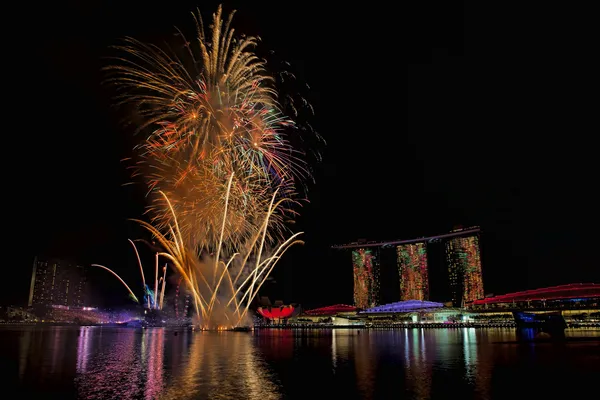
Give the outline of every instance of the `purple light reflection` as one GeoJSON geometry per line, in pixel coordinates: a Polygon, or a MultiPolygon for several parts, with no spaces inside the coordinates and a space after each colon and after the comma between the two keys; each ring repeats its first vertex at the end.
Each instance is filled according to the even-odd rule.
{"type": "Polygon", "coordinates": [[[164,339],[165,328],[158,328],[150,330],[149,334],[145,335],[144,340],[149,340],[149,344],[150,352],[148,356],[147,382],[145,388],[145,398],[149,400],[158,398],[164,387],[163,371],[164,339]]]}
{"type": "Polygon", "coordinates": [[[91,338],[90,330],[94,328],[88,327],[81,327],[79,331],[76,369],[77,373],[85,373],[87,368],[87,363],[89,355],[90,342],[91,338]]]}

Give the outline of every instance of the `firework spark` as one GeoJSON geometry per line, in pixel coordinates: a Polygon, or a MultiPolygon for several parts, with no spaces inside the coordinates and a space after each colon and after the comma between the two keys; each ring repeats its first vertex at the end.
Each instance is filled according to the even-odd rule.
{"type": "MultiPolygon", "coordinates": [[[[163,276],[159,279],[158,275],[159,261],[157,252],[155,259],[156,263],[155,268],[156,272],[155,289],[153,292],[146,284],[142,264],[137,247],[132,239],[128,239],[135,251],[139,266],[142,278],[142,286],[144,294],[144,303],[147,308],[157,309],[162,310],[164,294],[166,283],[166,274],[167,264],[163,269],[163,276]],[[162,281],[160,293],[158,288],[162,281]]],[[[132,290],[120,276],[110,269],[100,264],[91,264],[93,266],[105,269],[114,275],[128,290],[133,300],[137,303],[139,303],[139,301],[132,290]]]]}
{"type": "Polygon", "coordinates": [[[110,269],[102,265],[96,264],[92,264],[92,266],[98,267],[104,269],[108,271],[112,274],[126,287],[130,294],[130,295],[135,302],[139,303],[138,299],[130,288],[120,276],[110,269]]]}
{"type": "MultiPolygon", "coordinates": [[[[154,204],[150,209],[154,224],[161,229],[172,223],[172,216],[158,191],[166,193],[177,212],[182,231],[206,248],[213,247],[222,231],[220,217],[223,213],[225,192],[233,194],[228,206],[231,210],[224,232],[226,245],[237,241],[238,245],[253,234],[261,223],[253,217],[277,188],[282,195],[289,197],[295,192],[295,181],[309,174],[300,153],[291,146],[284,131],[295,124],[283,115],[278,105],[272,77],[267,74],[265,62],[252,51],[259,39],[252,37],[237,38],[230,27],[233,12],[224,24],[220,6],[213,16],[211,37],[206,34],[200,13],[194,16],[197,40],[189,41],[180,33],[182,43],[167,50],[129,38],[118,49],[128,54],[108,69],[115,75],[109,80],[116,83],[122,92],[121,102],[134,104],[143,122],[137,130],[150,132],[145,141],[137,147],[141,159],[135,167],[137,173],[145,178],[154,204]],[[227,181],[231,171],[236,174],[232,191],[227,191],[227,181]]],[[[269,234],[281,234],[286,216],[270,219],[275,228],[269,234]]]]}
{"type": "MultiPolygon", "coordinates": [[[[151,203],[149,207],[150,222],[137,220],[154,236],[164,249],[159,255],[169,260],[183,278],[194,299],[197,315],[205,328],[217,325],[236,326],[244,322],[251,302],[279,259],[289,246],[299,242],[297,232],[286,239],[286,223],[296,215],[291,207],[296,204],[296,185],[309,175],[302,153],[294,148],[285,134],[295,123],[284,115],[278,102],[273,78],[267,73],[266,64],[253,50],[259,39],[255,37],[236,36],[231,26],[234,11],[224,22],[220,5],[207,32],[199,12],[194,15],[196,40],[189,41],[179,32],[180,44],[164,49],[128,37],[118,49],[125,54],[107,69],[113,74],[110,79],[120,90],[120,102],[135,105],[140,122],[136,131],[146,133],[145,139],[136,148],[139,158],[132,175],[145,178],[151,203]]],[[[158,264],[154,275],[158,281],[158,264]]]]}
{"type": "MultiPolygon", "coordinates": [[[[297,238],[302,232],[292,235],[276,247],[269,255],[265,245],[266,233],[270,216],[283,200],[275,201],[277,195],[274,194],[270,205],[263,215],[263,230],[259,232],[237,252],[230,255],[223,255],[221,242],[215,257],[199,257],[196,249],[185,244],[174,209],[170,208],[174,223],[168,230],[169,234],[164,234],[151,224],[140,220],[136,221],[152,233],[165,250],[158,255],[168,259],[182,276],[193,297],[197,314],[201,319],[200,323],[203,328],[215,328],[219,326],[234,327],[244,323],[250,306],[258,292],[281,257],[290,246],[303,242],[297,238]]],[[[168,204],[169,199],[162,193],[168,204]]],[[[224,221],[227,215],[223,215],[224,221]]]]}

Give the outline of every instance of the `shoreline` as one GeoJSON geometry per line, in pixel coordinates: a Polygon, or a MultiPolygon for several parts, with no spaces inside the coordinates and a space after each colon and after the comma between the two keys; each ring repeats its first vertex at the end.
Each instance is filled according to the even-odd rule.
{"type": "MultiPolygon", "coordinates": [[[[456,323],[452,324],[434,323],[412,323],[410,324],[397,324],[369,326],[361,325],[328,325],[318,324],[296,325],[257,325],[250,327],[240,327],[229,329],[224,329],[220,331],[243,332],[255,330],[318,330],[345,329],[368,330],[387,330],[410,329],[453,329],[474,328],[476,329],[497,328],[520,329],[515,323],[498,323],[490,324],[456,323]]],[[[0,327],[4,326],[11,327],[27,326],[46,327],[115,327],[137,329],[142,327],[131,326],[121,323],[91,324],[83,324],[52,322],[6,322],[0,323],[0,327]]],[[[578,324],[568,324],[567,329],[581,330],[594,329],[600,329],[600,323],[586,325],[578,324]]],[[[146,329],[151,328],[194,329],[188,326],[164,325],[166,326],[152,326],[144,327],[146,329]]],[[[531,329],[536,329],[539,327],[531,327],[531,329]]]]}
{"type": "MultiPolygon", "coordinates": [[[[395,324],[374,326],[354,325],[298,325],[294,326],[278,325],[266,326],[268,325],[254,326],[254,330],[267,329],[292,329],[296,330],[309,329],[346,329],[369,330],[384,330],[407,329],[452,329],[473,328],[477,329],[496,328],[505,328],[516,329],[519,327],[514,323],[484,324],[446,324],[426,323],[422,324],[418,323],[414,324],[395,324]]],[[[596,324],[584,325],[578,324],[568,325],[566,329],[581,329],[600,328],[600,323],[596,324]]],[[[530,327],[535,330],[538,327],[530,327]]]]}

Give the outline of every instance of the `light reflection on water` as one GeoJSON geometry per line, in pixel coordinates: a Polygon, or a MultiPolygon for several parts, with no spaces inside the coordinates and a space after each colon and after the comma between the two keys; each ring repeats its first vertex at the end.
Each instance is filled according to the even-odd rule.
{"type": "MultiPolygon", "coordinates": [[[[252,342],[252,336],[246,334],[193,332],[187,330],[175,332],[162,328],[140,330],[118,329],[102,333],[101,340],[94,344],[95,348],[85,362],[78,360],[78,365],[90,365],[86,369],[78,368],[76,382],[77,391],[80,398],[93,399],[216,399],[235,398],[262,399],[267,400],[280,398],[277,388],[269,379],[269,375],[265,373],[252,342]]],[[[83,342],[91,340],[95,328],[87,328],[78,332],[83,342]]]]}
{"type": "Polygon", "coordinates": [[[515,387],[523,393],[557,395],[561,388],[548,386],[549,382],[577,380],[577,386],[565,385],[565,393],[574,398],[578,389],[583,393],[592,387],[593,377],[600,373],[600,330],[569,330],[566,335],[573,338],[596,336],[598,341],[576,341],[564,343],[542,343],[518,342],[517,338],[534,336],[533,332],[521,332],[519,336],[512,329],[411,329],[362,331],[342,329],[297,331],[285,330],[263,330],[252,333],[175,331],[163,328],[142,329],[90,327],[13,327],[0,327],[0,349],[3,359],[3,389],[43,398],[124,399],[253,399],[306,398],[383,399],[390,398],[390,387],[395,388],[393,397],[408,399],[453,398],[460,396],[479,399],[515,397],[515,387]]]}

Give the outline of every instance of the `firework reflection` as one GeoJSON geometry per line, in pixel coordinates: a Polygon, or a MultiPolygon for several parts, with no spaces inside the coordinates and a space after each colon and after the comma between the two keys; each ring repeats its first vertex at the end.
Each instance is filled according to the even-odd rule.
{"type": "Polygon", "coordinates": [[[282,398],[278,387],[273,381],[272,375],[268,371],[255,346],[251,335],[226,332],[196,332],[193,336],[189,353],[184,359],[179,372],[160,397],[164,399],[207,399],[224,398],[232,396],[238,399],[258,399],[265,400],[282,398]]]}

